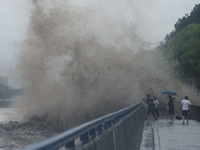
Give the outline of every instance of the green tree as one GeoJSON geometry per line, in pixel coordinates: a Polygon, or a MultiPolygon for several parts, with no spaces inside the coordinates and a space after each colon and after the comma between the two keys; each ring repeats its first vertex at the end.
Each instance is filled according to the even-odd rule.
{"type": "Polygon", "coordinates": [[[174,26],[175,30],[173,30],[170,34],[166,34],[165,41],[161,42],[160,47],[160,48],[164,55],[166,59],[172,67],[178,76],[179,77],[184,80],[191,81],[189,82],[194,81],[196,86],[200,89],[200,37],[200,3],[193,8],[193,9],[189,15],[187,14],[176,22],[174,26]]]}
{"type": "Polygon", "coordinates": [[[175,30],[174,30],[169,34],[166,35],[165,40],[166,41],[167,41],[171,38],[173,38],[176,34],[176,33],[180,31],[186,27],[191,24],[200,24],[200,4],[196,5],[195,6],[189,15],[187,14],[185,14],[185,16],[181,18],[179,18],[177,22],[176,22],[174,26],[175,30]]]}
{"type": "Polygon", "coordinates": [[[169,60],[176,64],[174,68],[178,73],[182,79],[186,78],[189,79],[189,78],[196,82],[196,86],[200,89],[200,24],[190,24],[179,32],[176,33],[173,37],[168,39],[161,47],[162,48],[165,55],[168,59],[169,60]]]}
{"type": "Polygon", "coordinates": [[[184,17],[180,18],[176,24],[174,25],[175,29],[175,31],[179,31],[183,29],[190,24],[200,24],[200,4],[196,5],[195,6],[191,12],[189,16],[187,13],[184,17]]]}

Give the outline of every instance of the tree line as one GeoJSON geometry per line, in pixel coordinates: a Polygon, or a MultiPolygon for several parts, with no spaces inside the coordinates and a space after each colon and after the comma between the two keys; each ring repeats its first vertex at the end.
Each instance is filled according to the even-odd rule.
{"type": "Polygon", "coordinates": [[[159,45],[160,50],[163,54],[166,59],[176,73],[177,77],[178,77],[182,80],[186,81],[195,85],[197,89],[199,89],[200,91],[200,3],[193,8],[193,9],[190,14],[187,14],[176,22],[174,26],[174,30],[169,34],[167,34],[164,41],[160,43],[160,47],[159,45]]]}

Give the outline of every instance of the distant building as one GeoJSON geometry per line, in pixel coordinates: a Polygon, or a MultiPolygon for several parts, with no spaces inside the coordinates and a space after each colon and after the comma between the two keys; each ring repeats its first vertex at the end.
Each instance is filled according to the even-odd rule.
{"type": "Polygon", "coordinates": [[[8,87],[8,77],[6,76],[0,76],[0,85],[2,85],[8,87]]]}

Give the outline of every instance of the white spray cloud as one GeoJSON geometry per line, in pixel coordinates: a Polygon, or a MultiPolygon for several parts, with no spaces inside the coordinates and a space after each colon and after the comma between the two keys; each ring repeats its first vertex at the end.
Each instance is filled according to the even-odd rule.
{"type": "MultiPolygon", "coordinates": [[[[184,89],[180,89],[181,85],[178,81],[176,81],[163,70],[167,69],[158,52],[156,51],[147,51],[147,47],[142,39],[136,32],[135,23],[128,19],[124,15],[117,11],[120,6],[127,8],[128,14],[131,9],[134,14],[138,7],[132,4],[129,10],[129,1],[119,1],[115,3],[114,1],[102,1],[100,6],[96,0],[94,6],[88,1],[90,5],[86,7],[84,3],[80,6],[63,1],[40,1],[34,0],[30,20],[29,31],[24,42],[24,46],[20,53],[18,68],[21,74],[21,78],[26,83],[27,91],[26,96],[19,104],[23,117],[28,118],[35,116],[43,117],[47,120],[51,120],[62,122],[67,128],[97,117],[141,101],[141,97],[149,93],[153,95],[158,94],[160,89],[172,88],[179,91],[187,91],[184,89]],[[109,8],[113,5],[112,12],[109,8]]],[[[136,4],[136,1],[132,1],[136,4]]]]}

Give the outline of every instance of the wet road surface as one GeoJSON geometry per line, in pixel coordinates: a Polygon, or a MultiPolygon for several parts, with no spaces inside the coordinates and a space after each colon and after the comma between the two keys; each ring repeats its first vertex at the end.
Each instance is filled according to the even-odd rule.
{"type": "Polygon", "coordinates": [[[151,118],[146,121],[145,122],[143,134],[143,138],[140,150],[200,150],[200,123],[196,121],[192,120],[189,120],[189,125],[185,124],[183,125],[181,120],[175,120],[173,121],[165,119],[160,119],[156,121],[155,121],[151,118]]]}

